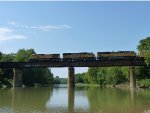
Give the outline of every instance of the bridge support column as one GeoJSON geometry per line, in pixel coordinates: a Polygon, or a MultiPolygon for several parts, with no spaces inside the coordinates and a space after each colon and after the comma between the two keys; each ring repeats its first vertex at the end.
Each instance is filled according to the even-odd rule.
{"type": "Polygon", "coordinates": [[[74,67],[68,67],[68,87],[74,87],[75,86],[74,73],[74,67]]]}
{"type": "Polygon", "coordinates": [[[136,81],[134,69],[135,67],[134,66],[130,66],[129,68],[130,72],[130,88],[136,88],[136,81]]]}
{"type": "Polygon", "coordinates": [[[13,86],[16,87],[22,87],[23,86],[22,79],[22,70],[17,68],[15,68],[13,69],[14,73],[13,82],[14,80],[13,86]]]}

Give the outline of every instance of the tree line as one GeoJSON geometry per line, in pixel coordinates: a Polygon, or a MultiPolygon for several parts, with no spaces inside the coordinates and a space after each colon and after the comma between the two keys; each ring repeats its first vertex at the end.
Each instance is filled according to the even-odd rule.
{"type": "MultiPolygon", "coordinates": [[[[23,84],[26,86],[44,85],[52,85],[54,82],[53,74],[52,74],[50,69],[48,68],[27,68],[29,69],[24,68],[23,70],[22,68],[23,76],[23,84]]],[[[18,52],[14,54],[15,53],[8,54],[4,54],[0,52],[0,62],[14,62],[12,61],[21,62],[25,62],[29,61],[31,55],[36,53],[35,52],[34,49],[30,49],[24,50],[26,49],[22,49],[18,50],[18,52]]],[[[11,69],[0,69],[0,87],[7,86],[7,87],[11,87],[13,83],[13,69],[9,68],[11,69]]]]}
{"type": "MultiPolygon", "coordinates": [[[[76,74],[75,77],[75,82],[77,83],[92,84],[96,84],[101,86],[110,85],[115,85],[125,83],[129,83],[129,67],[105,67],[90,67],[87,72],[83,73],[76,74]]],[[[23,73],[23,84],[26,86],[45,85],[51,85],[57,83],[55,84],[67,83],[67,79],[59,78],[57,75],[54,79],[54,76],[50,69],[48,68],[35,68],[25,69],[26,68],[22,69],[23,73]]],[[[145,63],[149,66],[143,67],[135,67],[135,73],[137,81],[137,85],[142,86],[150,87],[150,66],[149,68],[150,60],[150,37],[148,37],[139,41],[139,45],[137,47],[138,51],[140,52],[144,51],[145,63]]],[[[37,53],[33,50],[35,49],[30,49],[24,50],[26,49],[19,49],[17,53],[5,54],[0,52],[0,62],[12,62],[14,61],[25,62],[29,61],[31,55],[37,53]]],[[[13,83],[13,69],[9,68],[11,69],[0,69],[0,87],[4,87],[2,86],[4,85],[8,87],[11,87],[13,83]]]]}
{"type": "MultiPolygon", "coordinates": [[[[125,83],[125,84],[129,84],[129,67],[90,67],[87,72],[84,73],[76,74],[76,83],[94,84],[101,85],[99,86],[111,85],[115,85],[125,83]]],[[[150,87],[150,66],[149,68],[150,60],[150,37],[148,37],[139,41],[139,46],[138,44],[137,48],[139,52],[143,52],[144,50],[144,54],[145,62],[148,66],[142,67],[135,67],[135,73],[137,81],[137,85],[140,87],[150,87]]]]}

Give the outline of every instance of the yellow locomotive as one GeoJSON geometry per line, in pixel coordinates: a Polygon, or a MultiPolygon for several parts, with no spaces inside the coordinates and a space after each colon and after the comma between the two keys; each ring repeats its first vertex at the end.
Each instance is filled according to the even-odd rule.
{"type": "Polygon", "coordinates": [[[136,53],[133,51],[120,51],[116,52],[97,52],[97,57],[94,56],[96,55],[90,52],[73,53],[63,53],[63,58],[60,58],[60,54],[33,54],[30,59],[30,61],[82,61],[97,60],[112,60],[127,59],[133,59],[137,58],[136,53]]]}
{"type": "Polygon", "coordinates": [[[63,53],[63,60],[66,61],[72,61],[85,60],[95,60],[96,58],[95,59],[95,54],[86,52],[82,52],[80,53],[63,53]]]}
{"type": "Polygon", "coordinates": [[[136,58],[136,53],[133,51],[119,51],[117,52],[97,52],[97,59],[99,60],[112,59],[132,59],[136,58]]]}
{"type": "Polygon", "coordinates": [[[30,61],[60,61],[60,54],[32,54],[31,58],[30,56],[30,61]]]}

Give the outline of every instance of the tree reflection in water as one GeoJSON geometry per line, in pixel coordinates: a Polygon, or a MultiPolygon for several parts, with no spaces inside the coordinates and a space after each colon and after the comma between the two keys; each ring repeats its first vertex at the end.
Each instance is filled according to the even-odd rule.
{"type": "Polygon", "coordinates": [[[35,88],[25,87],[27,88],[4,89],[0,89],[0,112],[4,113],[34,113],[32,112],[41,113],[141,113],[145,111],[150,109],[149,107],[150,105],[150,91],[148,90],[135,90],[124,90],[112,88],[102,88],[104,89],[94,87],[88,88],[74,88],[76,89],[68,88],[57,88],[39,87],[35,88]]]}
{"type": "Polygon", "coordinates": [[[141,113],[148,109],[150,109],[149,107],[150,105],[150,92],[149,90],[142,92],[140,91],[138,92],[134,90],[136,89],[132,90],[128,89],[124,89],[106,88],[102,89],[93,87],[94,88],[89,88],[87,92],[87,97],[90,105],[89,112],[92,113],[98,113],[99,111],[103,111],[105,113],[141,113]],[[144,103],[147,102],[147,104],[144,103]],[[146,94],[148,95],[145,95],[146,94]]]}
{"type": "Polygon", "coordinates": [[[39,112],[40,111],[46,111],[46,105],[45,107],[47,100],[49,100],[52,94],[52,88],[44,87],[41,88],[41,87],[34,88],[30,87],[25,87],[27,88],[15,88],[11,90],[12,92],[12,99],[11,104],[14,110],[17,111],[24,112],[35,111],[35,110],[39,112]]]}

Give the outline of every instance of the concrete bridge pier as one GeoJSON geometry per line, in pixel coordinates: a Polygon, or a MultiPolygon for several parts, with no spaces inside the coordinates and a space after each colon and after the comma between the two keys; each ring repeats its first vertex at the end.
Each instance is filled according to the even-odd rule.
{"type": "Polygon", "coordinates": [[[75,85],[74,70],[74,67],[68,67],[68,87],[74,87],[75,85]]]}
{"type": "Polygon", "coordinates": [[[136,79],[134,69],[135,67],[134,66],[130,66],[129,68],[130,72],[130,88],[136,88],[136,79]]]}
{"type": "Polygon", "coordinates": [[[23,86],[22,75],[22,70],[18,68],[14,68],[13,70],[14,72],[13,83],[14,81],[13,86],[14,87],[22,87],[23,86]]]}

